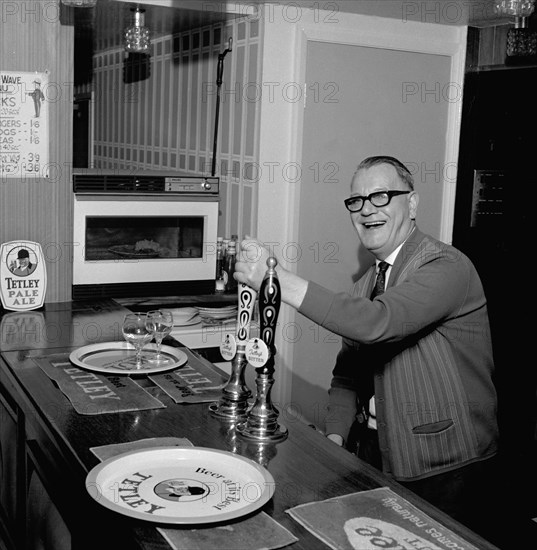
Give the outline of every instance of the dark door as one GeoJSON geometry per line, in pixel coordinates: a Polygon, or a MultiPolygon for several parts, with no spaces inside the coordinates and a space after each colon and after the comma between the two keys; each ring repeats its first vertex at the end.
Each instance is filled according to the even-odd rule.
{"type": "Polygon", "coordinates": [[[535,246],[529,221],[529,212],[534,208],[535,166],[537,116],[533,105],[537,90],[536,80],[537,68],[518,68],[467,74],[465,84],[453,243],[473,260],[480,274],[487,295],[496,368],[496,381],[499,397],[499,419],[504,448],[517,449],[523,452],[531,447],[535,434],[537,392],[536,371],[530,351],[534,313],[529,303],[532,294],[533,272],[527,263],[534,254],[535,246]]]}

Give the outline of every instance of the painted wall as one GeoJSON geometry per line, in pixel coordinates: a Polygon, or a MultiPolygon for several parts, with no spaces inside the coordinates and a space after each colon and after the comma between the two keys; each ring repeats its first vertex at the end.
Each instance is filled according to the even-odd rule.
{"type": "Polygon", "coordinates": [[[0,182],[0,242],[22,239],[40,242],[45,256],[47,272],[47,287],[46,302],[60,302],[71,300],[72,215],[71,171],[72,131],[73,63],[73,27],[71,22],[72,12],[59,4],[59,0],[35,1],[13,0],[2,5],[0,61],[0,69],[7,71],[50,71],[48,87],[43,91],[49,104],[49,154],[50,174],[48,178],[7,179],[0,182]]]}

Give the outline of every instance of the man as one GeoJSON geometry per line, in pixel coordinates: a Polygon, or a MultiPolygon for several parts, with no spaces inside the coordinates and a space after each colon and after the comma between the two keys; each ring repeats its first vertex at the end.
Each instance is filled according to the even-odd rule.
{"type": "MultiPolygon", "coordinates": [[[[402,163],[391,157],[369,157],[359,165],[352,181],[350,197],[345,203],[362,244],[374,255],[376,262],[355,285],[351,295],[332,292],[277,266],[283,300],[310,319],[344,337],[337,359],[330,391],[329,413],[326,422],[328,437],[343,445],[355,432],[360,434],[359,455],[454,517],[467,522],[471,521],[497,451],[496,393],[492,381],[493,363],[486,301],[480,280],[470,260],[459,251],[421,232],[415,222],[419,199],[414,187],[412,175],[402,163]],[[384,286],[371,298],[380,264],[387,268],[383,274],[384,286]]],[[[267,252],[255,241],[244,241],[236,272],[237,281],[259,288],[266,266],[267,252]]]]}
{"type": "Polygon", "coordinates": [[[35,113],[34,118],[40,118],[41,104],[46,99],[40,87],[41,83],[39,80],[34,80],[34,91],[28,93],[29,96],[31,96],[34,102],[34,107],[35,113]]]}
{"type": "Polygon", "coordinates": [[[13,274],[20,276],[27,276],[34,272],[37,266],[30,261],[30,256],[28,250],[22,247],[17,254],[17,263],[10,267],[13,274]]]}

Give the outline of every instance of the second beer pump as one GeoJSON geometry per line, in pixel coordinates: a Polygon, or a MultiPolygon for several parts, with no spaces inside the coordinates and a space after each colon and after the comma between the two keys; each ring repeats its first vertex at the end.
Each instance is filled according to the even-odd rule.
{"type": "Polygon", "coordinates": [[[287,438],[288,433],[286,428],[278,423],[279,412],[273,404],[271,398],[271,391],[274,383],[275,359],[276,349],[274,343],[277,322],[281,301],[281,290],[276,271],[277,260],[271,256],[267,261],[267,269],[259,291],[259,308],[260,338],[249,338],[250,327],[256,295],[255,291],[243,284],[239,284],[237,329],[236,336],[227,334],[220,348],[223,358],[232,361],[230,378],[223,389],[220,401],[211,405],[210,410],[214,415],[237,424],[236,429],[238,434],[248,440],[258,442],[279,442],[287,438]],[[252,394],[245,383],[244,370],[249,362],[256,370],[256,397],[252,407],[247,403],[252,394]]]}

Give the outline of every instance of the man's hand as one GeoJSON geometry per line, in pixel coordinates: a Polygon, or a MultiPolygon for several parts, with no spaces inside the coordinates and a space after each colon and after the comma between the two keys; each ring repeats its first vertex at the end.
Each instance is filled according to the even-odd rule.
{"type": "Polygon", "coordinates": [[[269,250],[258,241],[247,236],[241,243],[235,266],[234,278],[240,283],[244,283],[258,291],[267,269],[267,260],[269,256],[269,250]]]}
{"type": "MultiPolygon", "coordinates": [[[[257,240],[247,237],[241,243],[240,249],[235,266],[235,270],[234,277],[239,283],[243,283],[258,291],[260,287],[267,270],[267,260],[270,256],[269,249],[257,240]]],[[[297,309],[299,308],[302,303],[308,287],[308,281],[285,269],[278,263],[276,269],[281,288],[283,302],[297,309]]]]}

